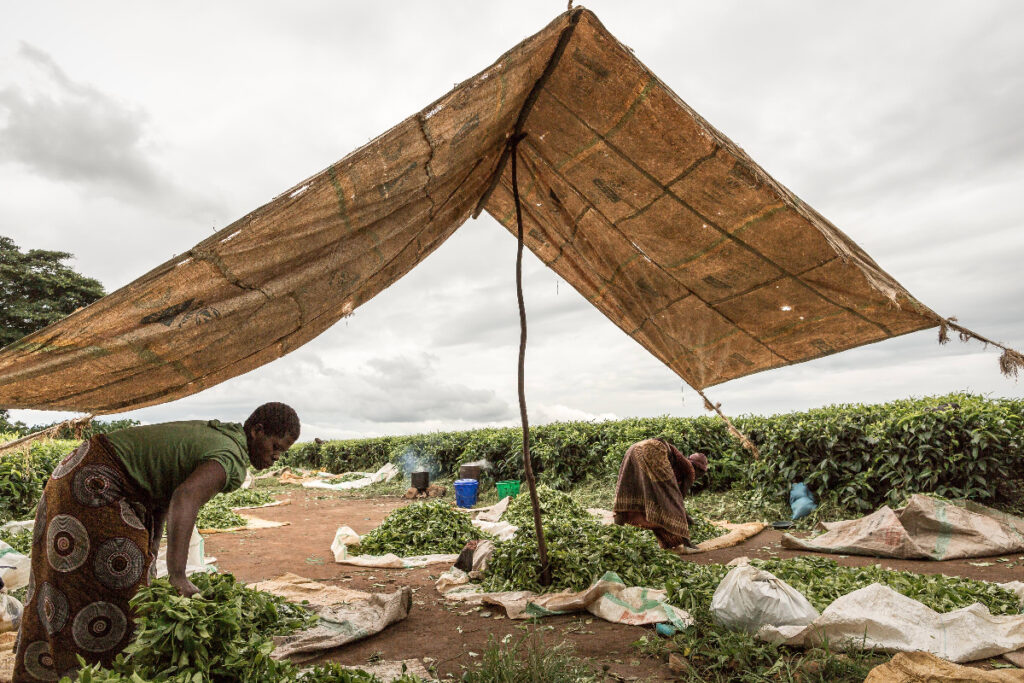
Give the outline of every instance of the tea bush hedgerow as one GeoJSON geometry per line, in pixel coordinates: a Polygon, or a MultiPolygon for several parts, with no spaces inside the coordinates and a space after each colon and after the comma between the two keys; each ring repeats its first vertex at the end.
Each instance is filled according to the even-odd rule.
{"type": "MultiPolygon", "coordinates": [[[[531,429],[531,449],[539,482],[563,490],[589,478],[613,483],[626,448],[644,438],[664,437],[685,452],[706,452],[712,465],[707,475],[696,482],[693,492],[726,490],[733,487],[765,489],[785,501],[790,484],[803,479],[820,499],[828,499],[853,512],[863,512],[900,499],[908,492],[931,492],[952,498],[966,497],[983,502],[998,499],[997,483],[1010,479],[1024,479],[1024,400],[991,399],[967,394],[953,394],[945,396],[903,400],[877,405],[840,405],[784,415],[738,417],[733,422],[757,444],[763,456],[755,462],[729,434],[719,418],[639,418],[602,422],[570,422],[536,426],[531,429]]],[[[374,469],[390,461],[428,463],[436,473],[453,476],[459,464],[483,459],[492,465],[483,481],[521,478],[522,432],[516,428],[492,429],[297,445],[287,455],[290,464],[339,472],[374,469]]]]}

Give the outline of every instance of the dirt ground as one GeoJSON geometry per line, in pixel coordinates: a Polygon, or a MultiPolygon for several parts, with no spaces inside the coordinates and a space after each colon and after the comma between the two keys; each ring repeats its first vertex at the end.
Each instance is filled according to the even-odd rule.
{"type": "MultiPolygon", "coordinates": [[[[500,608],[473,608],[444,602],[434,587],[434,579],[448,567],[443,565],[411,570],[389,569],[361,569],[334,563],[330,547],[337,529],[346,524],[362,535],[376,527],[391,511],[410,502],[399,498],[354,498],[323,490],[294,487],[275,497],[290,504],[262,509],[251,513],[265,520],[287,522],[283,527],[208,535],[205,541],[206,555],[216,557],[218,568],[247,583],[267,579],[289,572],[328,583],[373,592],[389,592],[402,585],[412,586],[415,601],[408,618],[371,637],[327,654],[322,660],[332,660],[348,665],[363,665],[375,658],[393,660],[420,658],[435,664],[439,677],[458,676],[486,648],[489,638],[501,639],[510,633],[513,639],[537,630],[547,642],[570,642],[579,656],[589,659],[623,680],[672,680],[666,664],[640,655],[630,645],[652,629],[607,623],[588,614],[547,618],[537,625],[507,619],[500,608]]],[[[938,562],[890,560],[852,556],[831,556],[841,564],[853,566],[872,564],[924,573],[938,573],[1000,582],[1024,579],[1024,556],[938,562]]],[[[686,558],[701,563],[727,562],[736,557],[789,557],[801,554],[780,547],[781,532],[768,529],[738,546],[686,558]]]]}

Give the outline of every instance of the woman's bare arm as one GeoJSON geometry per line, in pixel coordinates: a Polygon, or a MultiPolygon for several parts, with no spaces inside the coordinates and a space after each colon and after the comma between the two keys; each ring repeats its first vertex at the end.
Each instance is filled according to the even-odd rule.
{"type": "Polygon", "coordinates": [[[186,577],[186,563],[192,530],[200,507],[222,490],[226,482],[226,473],[222,465],[214,461],[207,461],[199,465],[187,479],[176,488],[171,498],[167,513],[167,530],[168,540],[167,553],[168,579],[181,595],[188,597],[200,591],[186,577]]]}

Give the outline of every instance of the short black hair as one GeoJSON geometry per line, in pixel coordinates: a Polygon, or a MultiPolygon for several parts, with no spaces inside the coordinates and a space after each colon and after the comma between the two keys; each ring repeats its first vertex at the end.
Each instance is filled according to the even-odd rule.
{"type": "Polygon", "coordinates": [[[269,402],[257,407],[244,423],[244,429],[248,435],[250,428],[257,424],[262,425],[264,432],[270,436],[291,436],[297,439],[300,433],[300,423],[296,411],[288,405],[280,402],[269,402]]]}

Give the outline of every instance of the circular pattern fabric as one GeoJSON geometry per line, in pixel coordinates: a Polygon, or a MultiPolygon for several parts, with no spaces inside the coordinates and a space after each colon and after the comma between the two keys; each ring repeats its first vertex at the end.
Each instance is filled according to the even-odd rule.
{"type": "Polygon", "coordinates": [[[47,634],[52,635],[63,628],[69,618],[69,604],[65,595],[59,589],[45,581],[39,588],[36,609],[37,614],[47,634]]]}
{"type": "Polygon", "coordinates": [[[84,526],[74,516],[62,514],[54,517],[49,523],[46,533],[46,548],[48,563],[56,570],[62,572],[70,572],[81,566],[86,560],[90,547],[88,535],[84,526]]]}
{"type": "Polygon", "coordinates": [[[60,463],[54,470],[51,475],[51,479],[59,479],[65,476],[75,468],[89,452],[90,441],[86,440],[60,463]]]}
{"type": "Polygon", "coordinates": [[[31,601],[34,595],[35,591],[35,584],[34,575],[31,571],[29,574],[25,598],[23,605],[27,607],[31,601]]]}
{"type": "Polygon", "coordinates": [[[28,645],[25,650],[24,661],[25,668],[29,674],[42,681],[58,681],[58,675],[54,668],[54,661],[47,641],[35,641],[28,645]]]}
{"type": "Polygon", "coordinates": [[[33,538],[32,542],[33,548],[39,545],[43,538],[46,527],[47,512],[46,503],[46,494],[44,490],[37,504],[37,509],[33,527],[33,538]]]}
{"type": "Polygon", "coordinates": [[[119,504],[120,506],[120,514],[122,519],[127,525],[140,530],[145,530],[145,525],[141,520],[141,516],[138,511],[130,504],[124,500],[121,500],[119,504]]]}
{"type": "Polygon", "coordinates": [[[72,633],[74,641],[79,647],[89,652],[98,653],[104,652],[117,646],[127,631],[127,619],[123,611],[115,605],[109,602],[97,601],[87,605],[75,616],[72,627],[72,633]]]}
{"type": "Polygon", "coordinates": [[[77,471],[72,480],[72,491],[77,501],[88,507],[100,507],[110,503],[122,495],[122,482],[120,477],[114,469],[104,465],[87,465],[77,471]]]}
{"type": "Polygon", "coordinates": [[[122,589],[135,585],[143,575],[145,558],[143,553],[136,543],[130,539],[122,537],[117,537],[108,540],[101,544],[96,551],[93,565],[95,574],[100,583],[109,589],[116,590],[122,589]]]}

